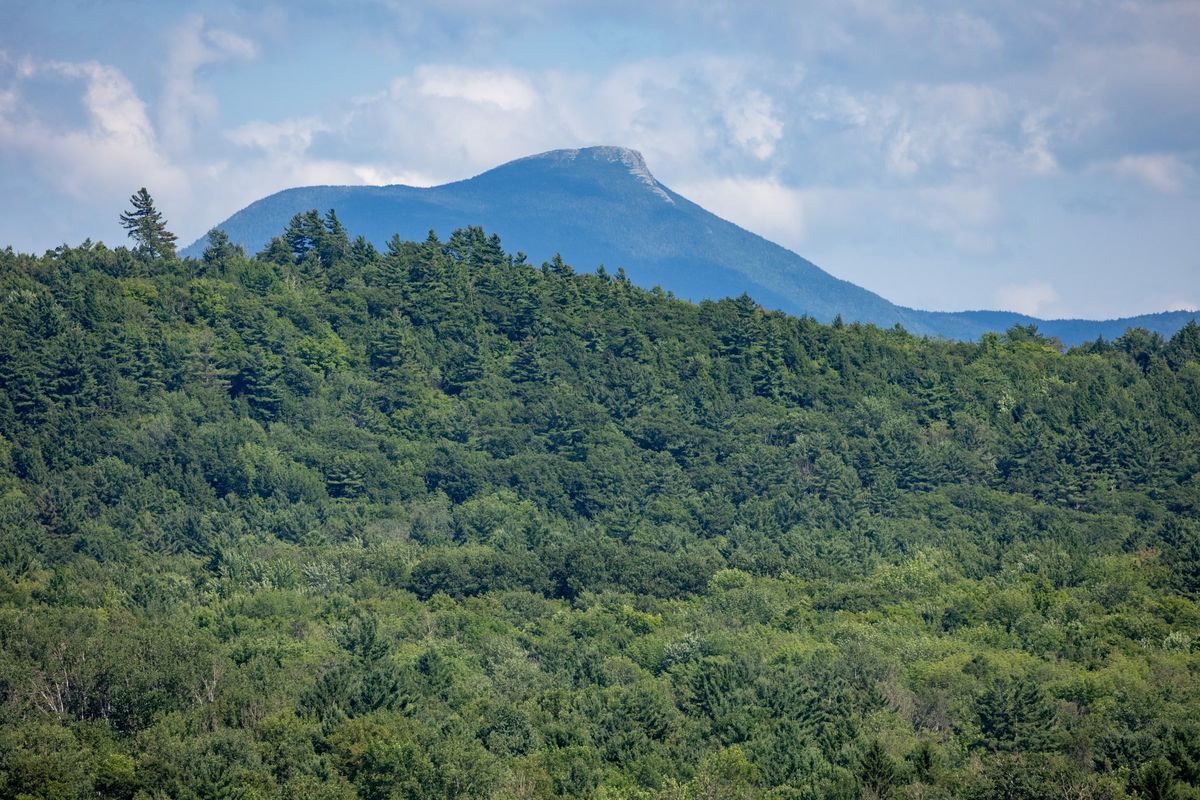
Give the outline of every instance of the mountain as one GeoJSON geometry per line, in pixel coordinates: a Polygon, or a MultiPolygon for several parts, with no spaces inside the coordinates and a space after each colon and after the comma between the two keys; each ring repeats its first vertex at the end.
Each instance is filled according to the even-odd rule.
{"type": "MultiPolygon", "coordinates": [[[[828,322],[836,317],[888,327],[898,324],[915,333],[958,339],[974,339],[989,331],[1002,331],[1014,325],[1036,324],[1042,333],[1072,345],[1099,337],[1114,338],[1130,327],[1144,327],[1169,337],[1197,313],[1180,311],[1105,321],[1044,320],[1004,311],[930,312],[899,306],[866,289],[833,276],[797,254],[717,216],[669,189],[652,175],[639,152],[614,146],[553,151],[516,160],[466,180],[428,188],[404,186],[311,186],[285,190],[256,201],[216,226],[254,253],[279,234],[298,211],[334,209],[350,230],[382,247],[393,235],[420,240],[432,229],[444,237],[457,228],[475,224],[500,234],[506,246],[541,260],[560,250],[567,261],[581,267],[623,267],[633,282],[646,287],[657,285],[689,300],[749,294],[765,306],[828,322]]],[[[182,251],[184,255],[199,256],[206,242],[203,238],[182,251]]]]}

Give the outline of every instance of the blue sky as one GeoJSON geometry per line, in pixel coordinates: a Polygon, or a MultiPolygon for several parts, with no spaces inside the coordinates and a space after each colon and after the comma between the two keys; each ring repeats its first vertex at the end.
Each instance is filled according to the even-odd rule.
{"type": "Polygon", "coordinates": [[[161,3],[4,0],[0,5],[0,243],[35,252],[64,242],[124,240],[116,219],[133,191],[145,184],[185,243],[256,198],[289,186],[316,183],[437,183],[468,177],[512,158],[559,147],[609,143],[638,148],[659,180],[717,213],[799,252],[829,271],[906,305],[935,309],[1006,308],[1047,316],[1110,317],[1200,305],[1200,3],[1071,0],[1049,3],[828,0],[812,2],[496,2],[492,0],[161,3]]]}

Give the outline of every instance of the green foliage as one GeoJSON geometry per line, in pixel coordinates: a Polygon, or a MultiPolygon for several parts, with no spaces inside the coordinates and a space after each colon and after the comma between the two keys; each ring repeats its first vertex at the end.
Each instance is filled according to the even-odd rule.
{"type": "Polygon", "coordinates": [[[139,255],[149,259],[174,257],[177,237],[167,229],[161,212],[156,209],[148,191],[143,187],[130,197],[132,209],[121,214],[120,219],[121,224],[137,244],[136,251],[139,255]]]}
{"type": "Polygon", "coordinates": [[[873,738],[861,752],[859,758],[859,777],[866,797],[878,800],[886,800],[893,796],[898,782],[898,771],[896,765],[878,740],[873,738]]]}
{"type": "Polygon", "coordinates": [[[1031,680],[1004,675],[985,689],[977,702],[977,713],[983,745],[994,751],[1044,750],[1050,741],[1050,733],[1054,722],[1053,713],[1037,685],[1031,680]]]}
{"type": "Polygon", "coordinates": [[[1131,793],[1134,797],[1149,800],[1176,800],[1181,796],[1174,776],[1175,770],[1166,760],[1160,758],[1146,764],[1134,772],[1130,781],[1130,787],[1131,793]]]}
{"type": "Polygon", "coordinates": [[[0,797],[494,798],[1191,797],[1200,789],[1197,658],[1200,653],[1200,338],[1192,325],[1167,342],[1141,331],[1065,353],[1029,328],[967,344],[766,312],[747,297],[693,305],[634,288],[622,273],[580,273],[559,259],[535,268],[476,227],[376,250],[318,212],[301,213],[265,251],[250,259],[217,233],[198,262],[85,244],[36,257],[0,252],[0,797]]]}

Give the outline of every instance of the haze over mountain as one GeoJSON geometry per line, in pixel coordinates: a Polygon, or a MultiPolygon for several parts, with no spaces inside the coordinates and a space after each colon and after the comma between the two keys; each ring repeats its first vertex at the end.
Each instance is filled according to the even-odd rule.
{"type": "MultiPolygon", "coordinates": [[[[1112,320],[1044,320],[1008,311],[932,312],[899,306],[864,288],[834,277],[799,255],[719,217],[659,183],[637,151],[617,146],[552,151],[512,161],[467,180],[426,188],[406,186],[310,186],[284,190],[252,203],[217,226],[252,253],[278,235],[297,212],[334,209],[348,229],[382,247],[396,233],[402,238],[422,238],[430,229],[445,237],[455,228],[476,224],[500,235],[507,248],[525,252],[536,262],[560,251],[566,261],[582,269],[623,267],[633,282],[648,287],[657,285],[690,300],[750,294],[763,305],[828,322],[836,317],[888,327],[898,324],[915,333],[968,340],[1018,324],[1036,324],[1042,333],[1069,344],[1120,336],[1128,327],[1142,327],[1169,336],[1197,315],[1195,311],[1173,311],[1112,320]]],[[[182,252],[197,257],[206,243],[203,237],[182,252]]]]}

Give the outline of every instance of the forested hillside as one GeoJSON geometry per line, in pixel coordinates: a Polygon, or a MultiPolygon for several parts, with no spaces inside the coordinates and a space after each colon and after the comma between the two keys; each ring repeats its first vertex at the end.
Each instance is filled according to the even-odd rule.
{"type": "Polygon", "coordinates": [[[1193,323],[1167,341],[1141,330],[1065,353],[1027,327],[969,345],[765,312],[749,298],[692,304],[632,286],[623,274],[577,273],[560,261],[530,266],[476,227],[422,242],[393,241],[384,253],[313,211],[251,259],[217,233],[201,259],[176,260],[167,248],[62,247],[39,258],[0,251],[0,797],[38,798],[645,798],[1200,798],[1200,329],[1193,323]]]}
{"type": "MultiPolygon", "coordinates": [[[[1043,320],[1010,311],[928,311],[898,306],[871,291],[835,277],[798,254],[719,217],[656,180],[639,152],[622,147],[592,147],[553,151],[518,159],[463,181],[426,188],[407,186],[313,186],[290,188],[260,199],[216,225],[232,242],[253,251],[263,248],[295,215],[313,208],[335,208],[345,224],[380,248],[394,235],[422,238],[431,229],[444,236],[466,225],[480,225],[502,236],[509,247],[543,259],[558,251],[574,264],[591,269],[601,263],[625,267],[633,284],[645,288],[660,286],[682,298],[697,301],[750,294],[762,306],[829,322],[840,316],[846,321],[889,327],[898,324],[915,333],[954,339],[977,340],[984,334],[1032,324],[1069,345],[1120,337],[1128,327],[1142,327],[1168,337],[1197,317],[1198,310],[1178,310],[1110,320],[1059,319],[1043,320]]],[[[201,256],[210,238],[206,235],[183,250],[183,255],[201,256]]]]}

